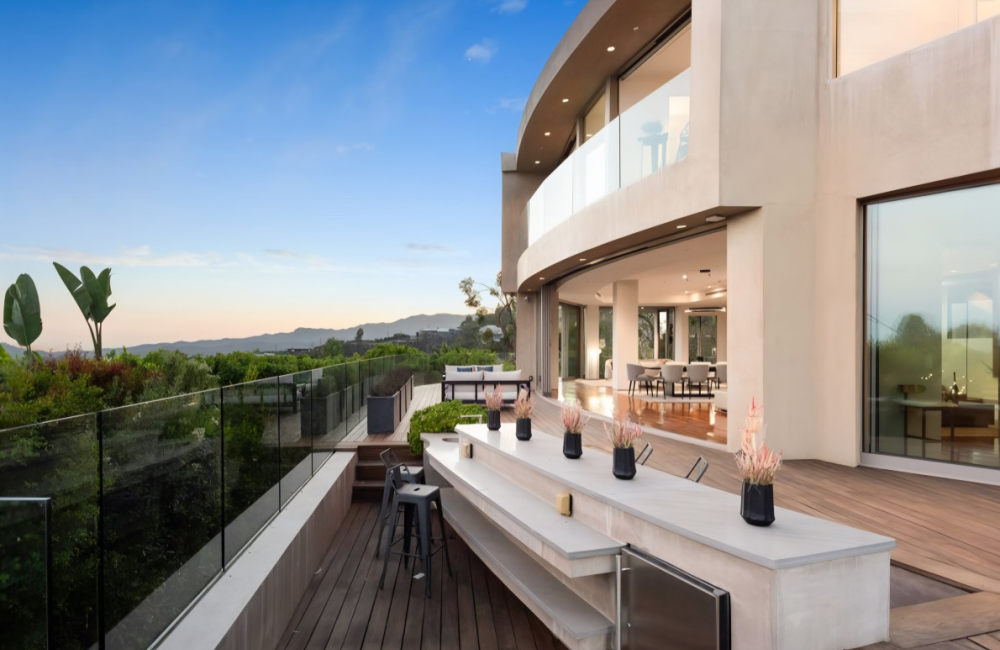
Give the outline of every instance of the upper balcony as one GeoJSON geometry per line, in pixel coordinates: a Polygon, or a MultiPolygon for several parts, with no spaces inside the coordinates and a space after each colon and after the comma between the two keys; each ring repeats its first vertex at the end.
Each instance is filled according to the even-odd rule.
{"type": "Polygon", "coordinates": [[[591,136],[549,175],[528,202],[526,213],[529,246],[572,215],[617,190],[631,185],[645,177],[686,158],[688,154],[690,123],[690,66],[685,69],[591,136]]]}

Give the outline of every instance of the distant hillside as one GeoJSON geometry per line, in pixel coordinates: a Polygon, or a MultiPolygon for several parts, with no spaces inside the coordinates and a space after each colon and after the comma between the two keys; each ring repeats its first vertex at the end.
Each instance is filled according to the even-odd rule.
{"type": "Polygon", "coordinates": [[[231,338],[215,340],[183,341],[168,343],[146,344],[128,347],[129,352],[141,355],[158,349],[179,350],[189,355],[197,354],[208,355],[238,351],[282,351],[293,348],[310,348],[322,344],[328,339],[353,340],[359,327],[364,330],[364,340],[388,337],[397,333],[412,335],[423,329],[445,329],[457,327],[467,316],[456,314],[442,314],[426,315],[420,314],[389,323],[366,323],[343,329],[300,328],[288,333],[266,334],[244,338],[231,338]]]}
{"type": "Polygon", "coordinates": [[[5,343],[0,342],[0,344],[4,349],[12,358],[16,359],[20,358],[23,353],[22,348],[15,346],[9,345],[5,343]]]}

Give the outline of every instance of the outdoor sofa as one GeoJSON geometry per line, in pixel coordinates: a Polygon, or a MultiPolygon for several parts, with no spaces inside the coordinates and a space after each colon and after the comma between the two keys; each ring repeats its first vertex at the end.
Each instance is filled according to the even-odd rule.
{"type": "Polygon", "coordinates": [[[482,366],[446,366],[441,385],[441,401],[458,400],[471,403],[485,403],[485,393],[499,386],[502,390],[504,402],[511,403],[516,399],[519,392],[523,387],[530,396],[532,376],[524,378],[522,370],[504,371],[501,364],[482,366]]]}

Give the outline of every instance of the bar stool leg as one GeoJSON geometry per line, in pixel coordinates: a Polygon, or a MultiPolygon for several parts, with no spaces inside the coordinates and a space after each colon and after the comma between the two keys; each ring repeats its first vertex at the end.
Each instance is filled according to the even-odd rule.
{"type": "Polygon", "coordinates": [[[431,597],[431,580],[432,574],[431,563],[432,543],[430,508],[430,502],[426,501],[420,504],[418,513],[419,519],[419,537],[420,551],[425,577],[425,591],[427,599],[431,597]]]}
{"type": "Polygon", "coordinates": [[[404,567],[408,567],[409,559],[411,534],[414,521],[414,514],[413,510],[414,506],[410,504],[404,504],[404,521],[403,544],[403,552],[407,554],[403,556],[404,562],[404,567]]]}
{"type": "Polygon", "coordinates": [[[398,505],[398,498],[394,493],[392,506],[393,522],[390,530],[390,534],[386,540],[385,546],[383,550],[383,567],[379,586],[380,590],[383,589],[389,560],[392,545],[394,541],[394,537],[398,521],[399,514],[398,505]]]}
{"type": "Polygon", "coordinates": [[[452,570],[450,561],[450,557],[448,549],[447,538],[445,527],[445,521],[443,517],[443,510],[441,502],[440,495],[435,498],[441,532],[441,537],[444,548],[449,578],[452,576],[452,570]]]}
{"type": "Polygon", "coordinates": [[[391,518],[388,509],[391,494],[393,491],[389,480],[387,480],[384,488],[382,501],[377,524],[379,531],[379,542],[376,546],[376,551],[375,558],[378,559],[380,557],[382,536],[384,535],[384,530],[386,523],[386,519],[391,518]]]}

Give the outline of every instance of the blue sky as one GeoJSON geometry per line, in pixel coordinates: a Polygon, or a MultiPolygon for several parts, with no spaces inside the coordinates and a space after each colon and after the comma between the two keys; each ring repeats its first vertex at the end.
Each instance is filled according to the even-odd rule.
{"type": "Polygon", "coordinates": [[[557,0],[180,2],[176,0],[100,2],[7,2],[0,3],[0,281],[5,289],[19,273],[30,272],[40,291],[45,329],[35,348],[60,350],[90,340],[82,318],[51,265],[53,259],[73,269],[112,267],[115,310],[105,325],[106,346],[287,331],[299,327],[341,327],[421,313],[464,312],[457,285],[462,277],[490,280],[500,268],[500,151],[513,151],[524,102],[543,64],[584,3],[557,0]]]}

